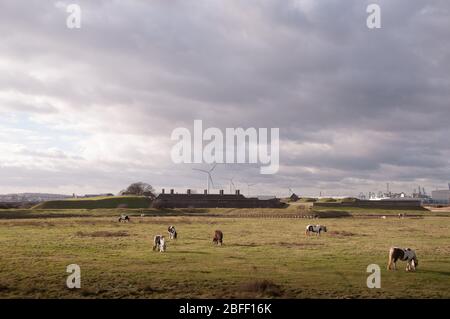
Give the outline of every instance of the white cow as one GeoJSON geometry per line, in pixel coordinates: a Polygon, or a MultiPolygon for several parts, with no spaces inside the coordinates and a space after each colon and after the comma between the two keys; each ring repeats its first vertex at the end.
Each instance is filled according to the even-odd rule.
{"type": "Polygon", "coordinates": [[[166,245],[164,236],[160,235],[156,235],[154,238],[153,252],[154,251],[165,252],[166,250],[166,245]]]}
{"type": "Polygon", "coordinates": [[[169,238],[172,239],[177,239],[177,232],[174,226],[169,226],[168,228],[169,238]]]}

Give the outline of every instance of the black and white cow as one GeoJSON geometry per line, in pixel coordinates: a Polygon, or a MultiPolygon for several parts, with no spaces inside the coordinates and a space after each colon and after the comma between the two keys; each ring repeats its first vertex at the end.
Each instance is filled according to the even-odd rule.
{"type": "Polygon", "coordinates": [[[307,225],[305,231],[305,235],[310,235],[310,233],[316,233],[318,237],[319,235],[320,237],[321,232],[327,232],[327,230],[326,226],[320,225],[307,225]]]}
{"type": "Polygon", "coordinates": [[[396,270],[396,264],[397,260],[405,261],[407,262],[406,271],[415,271],[417,266],[418,266],[418,259],[416,255],[415,251],[409,248],[405,248],[391,247],[389,251],[389,259],[387,269],[391,270],[393,264],[393,269],[396,270]]]}
{"type": "Polygon", "coordinates": [[[165,252],[166,248],[166,245],[164,236],[160,235],[156,235],[154,238],[153,252],[154,251],[165,252]]]}
{"type": "Polygon", "coordinates": [[[169,226],[168,228],[169,238],[172,239],[177,239],[177,232],[174,226],[169,226]]]}
{"type": "Polygon", "coordinates": [[[121,215],[118,220],[120,222],[129,222],[130,220],[129,216],[127,215],[121,215]]]}
{"type": "Polygon", "coordinates": [[[222,245],[223,243],[223,235],[222,231],[218,230],[216,230],[215,233],[213,240],[213,244],[214,243],[218,245],[222,245]]]}

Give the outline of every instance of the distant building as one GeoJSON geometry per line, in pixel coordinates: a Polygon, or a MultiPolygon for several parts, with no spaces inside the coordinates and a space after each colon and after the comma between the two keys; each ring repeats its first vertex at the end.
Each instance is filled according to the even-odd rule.
{"type": "Polygon", "coordinates": [[[433,203],[440,204],[450,204],[450,190],[434,190],[436,191],[432,191],[432,196],[433,203]]]}
{"type": "Polygon", "coordinates": [[[267,199],[261,199],[254,197],[248,198],[242,195],[239,190],[236,190],[235,194],[224,194],[224,190],[220,190],[219,194],[208,194],[206,189],[203,194],[194,194],[189,188],[186,193],[182,194],[174,193],[173,189],[168,193],[163,189],[161,194],[158,195],[153,204],[156,208],[278,208],[283,206],[279,199],[275,198],[267,199]]]}
{"type": "Polygon", "coordinates": [[[52,200],[61,200],[66,199],[72,197],[68,195],[53,194],[41,193],[18,193],[16,194],[10,194],[0,195],[0,202],[7,202],[20,203],[31,202],[35,203],[52,200]]]}
{"type": "Polygon", "coordinates": [[[392,209],[415,209],[420,208],[422,204],[421,200],[417,199],[405,198],[386,198],[388,199],[370,200],[356,200],[352,201],[332,202],[314,202],[313,207],[348,207],[369,208],[392,209]]]}

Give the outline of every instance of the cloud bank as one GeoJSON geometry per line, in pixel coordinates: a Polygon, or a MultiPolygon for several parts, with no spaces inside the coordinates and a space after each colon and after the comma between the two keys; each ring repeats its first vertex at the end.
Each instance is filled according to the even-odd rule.
{"type": "Polygon", "coordinates": [[[445,187],[450,178],[450,2],[444,1],[380,0],[383,28],[372,31],[366,27],[366,7],[371,1],[305,0],[275,1],[77,1],[82,10],[82,29],[67,29],[65,7],[72,2],[3,0],[0,12],[0,185],[0,192],[40,191],[72,193],[117,192],[133,181],[146,181],[158,188],[204,188],[204,176],[192,171],[193,165],[175,165],[170,161],[171,133],[177,126],[192,128],[194,119],[200,119],[209,127],[280,128],[280,172],[271,176],[260,176],[258,167],[247,165],[219,165],[214,175],[217,188],[228,188],[228,179],[233,178],[246,191],[246,183],[258,183],[251,188],[253,193],[286,195],[289,187],[302,194],[352,195],[382,189],[388,181],[394,190],[412,191],[419,183],[428,189],[445,187]]]}

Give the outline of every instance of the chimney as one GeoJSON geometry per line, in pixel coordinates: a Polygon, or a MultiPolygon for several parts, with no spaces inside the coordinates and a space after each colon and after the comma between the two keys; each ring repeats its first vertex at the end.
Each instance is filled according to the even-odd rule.
{"type": "Polygon", "coordinates": [[[162,194],[165,194],[165,189],[163,187],[162,192],[162,194]]]}
{"type": "Polygon", "coordinates": [[[174,193],[174,189],[171,189],[170,192],[171,195],[175,194],[174,193]]]}
{"type": "Polygon", "coordinates": [[[190,195],[191,195],[191,189],[187,189],[187,194],[190,195]]]}
{"type": "Polygon", "coordinates": [[[236,195],[240,195],[240,191],[238,188],[235,192],[236,195]]]}
{"type": "Polygon", "coordinates": [[[205,188],[204,193],[206,196],[208,193],[208,192],[205,188]]]}
{"type": "Polygon", "coordinates": [[[224,190],[220,190],[220,195],[224,195],[224,190]]]}

